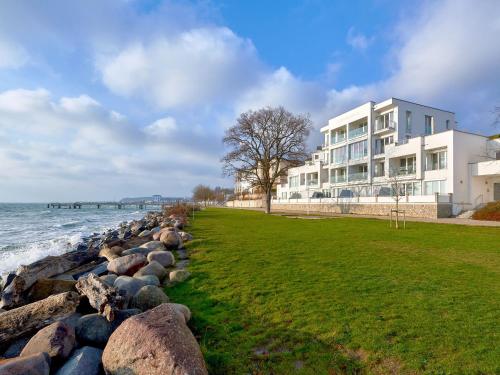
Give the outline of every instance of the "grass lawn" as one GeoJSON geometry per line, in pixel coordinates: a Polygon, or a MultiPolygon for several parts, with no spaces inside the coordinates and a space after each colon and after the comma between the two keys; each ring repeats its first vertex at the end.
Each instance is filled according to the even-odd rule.
{"type": "Polygon", "coordinates": [[[202,347],[211,374],[271,374],[406,373],[463,374],[500,373],[500,229],[410,222],[406,230],[389,229],[387,220],[341,218],[310,220],[268,216],[260,212],[225,209],[208,209],[198,213],[190,230],[197,239],[188,246],[192,250],[190,270],[194,275],[184,283],[166,290],[171,300],[188,305],[194,314],[190,324],[202,347]]]}

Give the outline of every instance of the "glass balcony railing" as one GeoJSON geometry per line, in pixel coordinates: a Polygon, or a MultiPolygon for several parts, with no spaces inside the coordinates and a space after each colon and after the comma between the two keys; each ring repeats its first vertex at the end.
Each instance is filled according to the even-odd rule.
{"type": "Polygon", "coordinates": [[[346,135],[344,134],[340,136],[339,135],[336,137],[332,137],[331,140],[331,144],[335,144],[343,142],[346,140],[346,135]]]}
{"type": "Polygon", "coordinates": [[[349,174],[349,181],[355,181],[366,180],[368,177],[368,173],[366,172],[359,172],[357,173],[353,173],[349,174]]]}
{"type": "Polygon", "coordinates": [[[367,134],[367,127],[361,127],[351,130],[349,130],[349,139],[350,139],[361,136],[367,134]]]}
{"type": "Polygon", "coordinates": [[[332,161],[332,164],[342,164],[346,163],[347,159],[346,157],[342,158],[334,159],[332,161]]]}
{"type": "Polygon", "coordinates": [[[330,182],[333,183],[341,183],[346,182],[346,176],[344,175],[340,175],[338,176],[331,176],[331,178],[330,182]]]}

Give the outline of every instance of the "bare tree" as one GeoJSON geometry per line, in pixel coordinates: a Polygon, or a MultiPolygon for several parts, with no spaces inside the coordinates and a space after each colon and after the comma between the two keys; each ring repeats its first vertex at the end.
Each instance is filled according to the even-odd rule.
{"type": "Polygon", "coordinates": [[[214,194],[211,188],[208,186],[200,184],[196,186],[193,190],[193,200],[196,202],[203,202],[206,208],[208,202],[212,201],[214,197],[214,194]]]}
{"type": "Polygon", "coordinates": [[[281,177],[285,176],[289,167],[300,165],[306,158],[306,140],[312,127],[312,123],[307,115],[295,115],[281,107],[274,108],[269,107],[254,111],[249,111],[241,114],[235,125],[227,130],[223,142],[231,150],[222,158],[224,174],[242,177],[254,187],[259,187],[265,195],[266,213],[270,213],[271,205],[272,191],[275,184],[281,177]]]}
{"type": "Polygon", "coordinates": [[[404,196],[402,193],[404,189],[403,189],[405,178],[404,180],[406,170],[398,168],[390,168],[389,180],[391,187],[391,195],[396,204],[395,215],[396,216],[395,225],[396,229],[400,228],[399,227],[399,202],[404,196]]]}

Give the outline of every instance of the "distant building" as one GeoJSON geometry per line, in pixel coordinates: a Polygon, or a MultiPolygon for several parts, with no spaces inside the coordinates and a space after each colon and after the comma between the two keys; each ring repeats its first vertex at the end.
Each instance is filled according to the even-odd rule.
{"type": "Polygon", "coordinates": [[[177,197],[164,197],[161,195],[151,195],[153,196],[139,197],[129,197],[123,198],[119,201],[122,203],[147,203],[164,204],[187,201],[186,200],[185,198],[177,197]]]}

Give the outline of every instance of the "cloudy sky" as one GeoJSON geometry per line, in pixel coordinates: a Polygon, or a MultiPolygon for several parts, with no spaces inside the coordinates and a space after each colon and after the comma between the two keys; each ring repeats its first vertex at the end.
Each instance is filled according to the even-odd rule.
{"type": "MultiPolygon", "coordinates": [[[[303,0],[248,1],[58,0],[5,0],[0,2],[0,201],[30,201],[116,199],[126,196],[158,194],[186,197],[197,183],[231,186],[232,180],[222,178],[219,160],[224,151],[221,140],[224,131],[242,111],[269,105],[283,105],[293,111],[309,113],[318,129],[330,118],[345,110],[370,100],[379,101],[392,96],[455,111],[460,129],[486,134],[495,133],[493,109],[500,104],[500,0],[391,1],[387,0],[359,1],[303,0]]],[[[320,142],[317,133],[310,138],[311,147],[320,142]]]]}

